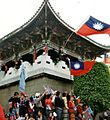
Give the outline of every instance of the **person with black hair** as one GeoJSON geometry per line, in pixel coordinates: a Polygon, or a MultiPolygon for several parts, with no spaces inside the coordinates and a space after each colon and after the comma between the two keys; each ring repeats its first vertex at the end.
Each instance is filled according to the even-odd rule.
{"type": "Polygon", "coordinates": [[[8,99],[9,105],[9,109],[11,109],[12,110],[13,108],[17,115],[18,113],[19,115],[19,108],[20,100],[19,93],[18,92],[14,92],[14,96],[12,97],[10,97],[9,101],[8,99]]]}
{"type": "Polygon", "coordinates": [[[9,97],[11,98],[7,101],[10,103],[12,103],[12,107],[17,108],[19,103],[20,103],[19,93],[17,92],[15,92],[13,97],[9,97]]]}
{"type": "Polygon", "coordinates": [[[38,110],[38,115],[36,119],[37,120],[46,120],[48,119],[44,116],[42,108],[38,110]]]}
{"type": "Polygon", "coordinates": [[[27,108],[25,104],[25,93],[21,92],[20,99],[19,114],[22,119],[26,118],[25,117],[26,112],[27,114],[27,108]]]}
{"type": "Polygon", "coordinates": [[[64,105],[64,102],[60,96],[60,92],[58,91],[56,92],[55,103],[55,110],[57,114],[57,120],[62,120],[62,113],[64,105]]]}

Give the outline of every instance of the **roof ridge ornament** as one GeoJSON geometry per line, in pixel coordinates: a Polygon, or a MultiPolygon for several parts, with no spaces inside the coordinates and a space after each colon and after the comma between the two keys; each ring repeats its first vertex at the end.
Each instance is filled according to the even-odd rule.
{"type": "Polygon", "coordinates": [[[45,4],[46,3],[50,0],[44,0],[45,4]]]}

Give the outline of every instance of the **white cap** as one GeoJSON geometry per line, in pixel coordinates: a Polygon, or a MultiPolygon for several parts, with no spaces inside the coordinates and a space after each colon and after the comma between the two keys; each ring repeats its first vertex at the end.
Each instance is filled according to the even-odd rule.
{"type": "Polygon", "coordinates": [[[36,93],[35,96],[38,97],[40,96],[40,93],[36,93]]]}

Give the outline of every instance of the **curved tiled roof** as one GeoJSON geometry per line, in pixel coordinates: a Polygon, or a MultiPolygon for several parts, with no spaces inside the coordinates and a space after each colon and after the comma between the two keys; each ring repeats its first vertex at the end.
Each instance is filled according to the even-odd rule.
{"type": "MultiPolygon", "coordinates": [[[[33,36],[36,37],[34,41],[35,43],[42,42],[42,38],[43,39],[41,34],[45,34],[44,33],[46,29],[44,28],[47,28],[47,31],[51,33],[53,38],[55,35],[52,34],[56,33],[58,38],[55,39],[58,39],[60,43],[61,41],[60,45],[64,45],[63,44],[70,34],[73,32],[74,34],[72,35],[70,43],[68,41],[68,45],[67,48],[68,48],[75,51],[76,53],[81,54],[80,51],[82,50],[79,50],[84,48],[83,52],[84,51],[89,53],[87,54],[90,54],[90,51],[97,55],[94,56],[98,56],[106,52],[110,51],[110,46],[106,46],[96,42],[91,39],[87,37],[83,37],[75,34],[74,30],[76,30],[70,26],[61,19],[57,13],[56,13],[48,0],[44,0],[42,4],[38,10],[32,18],[27,22],[23,25],[12,32],[5,36],[1,39],[0,40],[0,49],[2,53],[4,53],[4,49],[7,48],[10,50],[10,56],[9,54],[5,49],[5,51],[8,57],[11,57],[12,54],[11,51],[13,52],[12,47],[16,52],[17,50],[20,52],[24,50],[20,47],[22,46],[17,47],[19,46],[17,45],[22,43],[26,49],[29,49],[29,47],[32,47],[33,43],[31,45],[31,39],[33,39],[33,36]],[[38,35],[34,35],[31,33],[35,31],[36,30],[37,32],[40,31],[40,34],[38,35]],[[27,47],[26,48],[25,44],[27,41],[29,42],[27,47]],[[74,50],[71,46],[76,47],[74,50]],[[26,38],[26,37],[30,39],[28,41],[26,38]],[[79,52],[77,50],[78,48],[79,52]],[[99,52],[102,51],[104,52],[99,52]],[[19,51],[18,49],[19,47],[19,51]],[[93,49],[94,47],[94,51],[93,49]],[[89,52],[88,50],[89,48],[89,52]],[[46,14],[48,15],[45,15],[46,14]]],[[[58,44],[58,42],[54,40],[51,42],[56,42],[54,43],[58,44]]]]}

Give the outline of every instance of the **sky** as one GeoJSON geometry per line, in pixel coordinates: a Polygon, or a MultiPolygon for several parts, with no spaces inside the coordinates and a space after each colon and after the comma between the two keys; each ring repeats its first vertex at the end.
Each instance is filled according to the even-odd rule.
{"type": "MultiPolygon", "coordinates": [[[[60,17],[67,23],[71,26],[76,29],[77,27],[83,23],[86,18],[90,15],[106,23],[110,24],[110,13],[109,15],[110,7],[110,0],[49,0],[56,13],[59,13],[60,17]]],[[[40,6],[43,1],[44,0],[0,0],[0,38],[1,38],[11,32],[17,28],[18,28],[24,24],[26,22],[33,16],[40,6]]],[[[92,39],[104,45],[110,45],[110,36],[106,34],[102,34],[98,35],[94,35],[88,36],[92,39]]]]}

